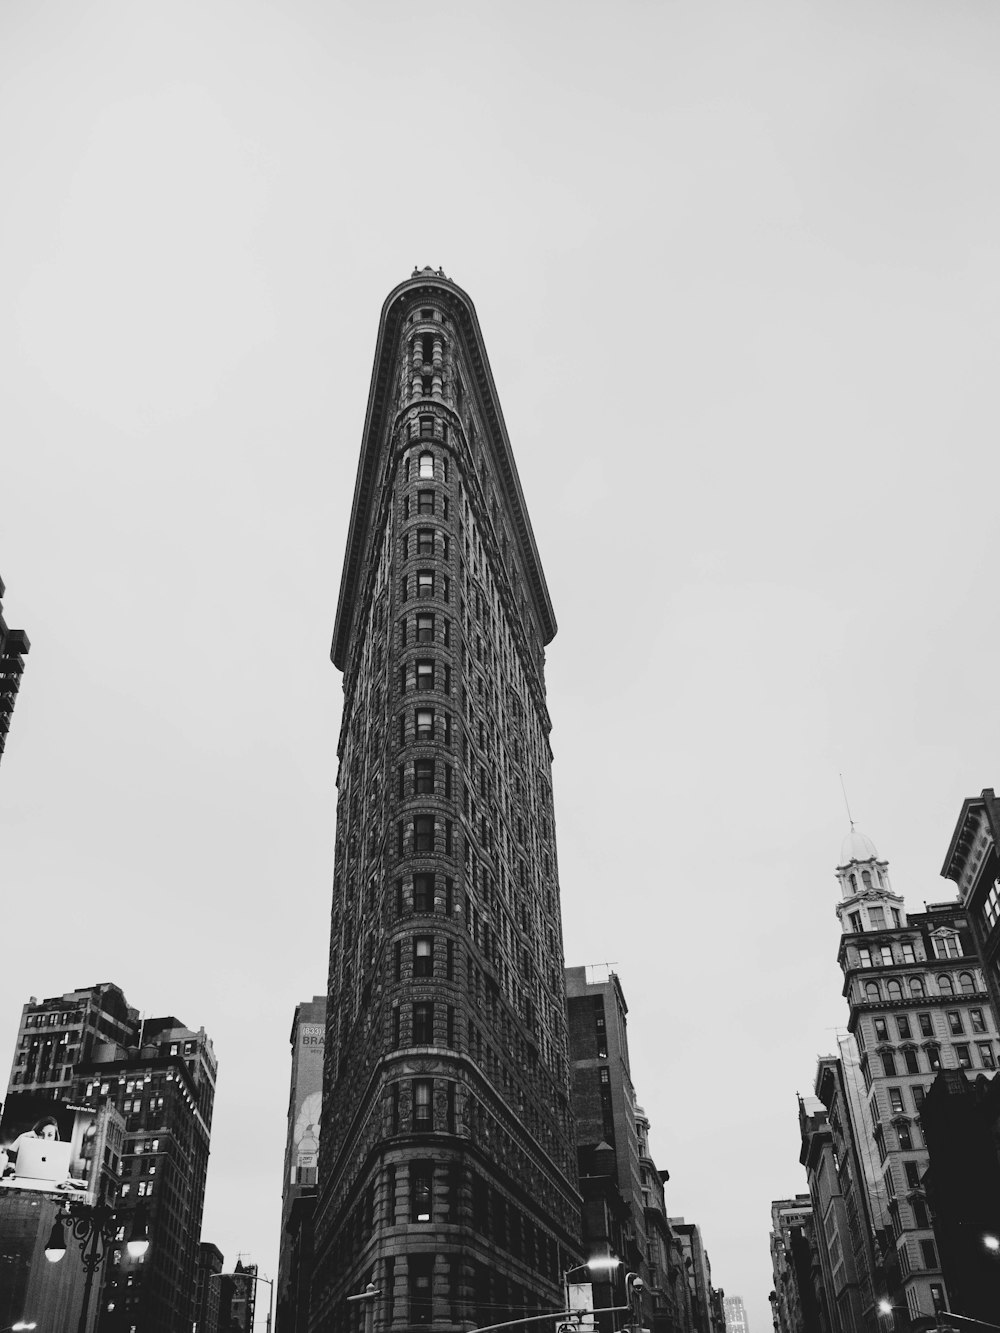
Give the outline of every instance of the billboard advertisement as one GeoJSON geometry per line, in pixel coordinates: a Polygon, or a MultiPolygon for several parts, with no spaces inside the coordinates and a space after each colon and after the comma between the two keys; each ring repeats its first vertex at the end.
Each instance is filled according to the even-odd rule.
{"type": "Polygon", "coordinates": [[[99,1147],[98,1108],[81,1104],[62,1102],[45,1095],[11,1093],[7,1098],[0,1121],[0,1188],[35,1191],[67,1198],[80,1198],[93,1202],[99,1147]]]}
{"type": "Polygon", "coordinates": [[[313,1185],[317,1182],[322,1079],[325,1030],[324,1024],[299,1022],[297,1033],[297,1047],[293,1056],[293,1092],[295,1111],[292,1129],[290,1184],[313,1185]]]}

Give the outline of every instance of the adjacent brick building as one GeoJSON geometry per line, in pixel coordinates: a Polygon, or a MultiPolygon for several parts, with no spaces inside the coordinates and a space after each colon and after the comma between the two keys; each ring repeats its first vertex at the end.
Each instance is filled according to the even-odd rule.
{"type": "Polygon", "coordinates": [[[142,1020],[117,986],[107,982],[40,1000],[32,997],[23,1009],[7,1092],[42,1094],[67,1102],[111,1109],[121,1130],[112,1189],[104,1193],[115,1203],[124,1238],[132,1233],[135,1212],[140,1211],[148,1227],[151,1247],[141,1260],[130,1259],[125,1244],[112,1245],[104,1270],[96,1333],[127,1333],[135,1327],[146,1333],[189,1333],[193,1319],[197,1264],[217,1066],[211,1042],[203,1029],[190,1030],[172,1016],[142,1020]]]}
{"type": "Polygon", "coordinates": [[[556,625],[476,312],[468,296],[439,271],[421,270],[390,293],[382,309],[331,658],[344,674],[325,1062],[311,1328],[325,1332],[361,1327],[366,1308],[346,1298],[375,1284],[374,1325],[433,1323],[440,1332],[558,1308],[563,1270],[579,1260],[580,1207],[569,1109],[565,995],[543,654],[556,625]]]}

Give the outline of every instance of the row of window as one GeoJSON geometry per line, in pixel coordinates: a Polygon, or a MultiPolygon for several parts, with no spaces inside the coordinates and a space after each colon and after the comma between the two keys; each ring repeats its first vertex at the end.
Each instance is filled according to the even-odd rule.
{"type": "MultiPolygon", "coordinates": [[[[907,1047],[897,1052],[881,1051],[879,1055],[884,1074],[891,1077],[900,1073],[917,1074],[923,1072],[919,1052],[916,1047],[907,1047]]],[[[976,1067],[970,1043],[957,1043],[953,1046],[957,1067],[961,1069],[971,1069],[976,1067]]],[[[996,1069],[996,1058],[991,1041],[975,1043],[981,1067],[990,1070],[996,1069]]],[[[942,1069],[941,1048],[936,1042],[927,1042],[923,1048],[929,1071],[933,1073],[942,1069]]],[[[863,1063],[867,1086],[871,1087],[871,1078],[866,1057],[863,1063]]]]}
{"type": "MultiPolygon", "coordinates": [[[[891,944],[877,946],[874,950],[866,946],[859,946],[857,952],[860,966],[867,968],[874,966],[891,966],[899,962],[912,963],[923,960],[922,956],[916,954],[913,943],[903,942],[898,945],[899,957],[894,956],[894,950],[891,944]]],[[[932,941],[934,957],[941,960],[962,957],[963,951],[960,938],[956,935],[937,936],[932,941]]]]}
{"type": "MultiPolygon", "coordinates": [[[[887,921],[885,908],[881,906],[870,906],[866,908],[869,929],[874,931],[887,929],[890,925],[894,928],[899,928],[903,925],[900,911],[894,907],[890,907],[891,923],[887,921]]],[[[849,914],[849,919],[852,930],[856,933],[863,933],[864,927],[861,911],[856,911],[849,914]]],[[[862,873],[866,882],[866,888],[871,888],[870,877],[867,871],[862,873]]]]}
{"type": "MultiPolygon", "coordinates": [[[[904,997],[903,984],[898,980],[890,978],[887,982],[868,981],[864,983],[864,994],[867,1001],[877,1003],[886,999],[890,1002],[901,1002],[904,997]]],[[[945,974],[935,978],[937,985],[937,994],[944,996],[953,996],[957,993],[952,976],[945,974]]],[[[907,986],[910,998],[927,998],[927,992],[923,978],[913,977],[907,980],[907,986]]],[[[972,973],[963,972],[959,978],[960,993],[966,995],[975,995],[978,989],[972,973]]]]}
{"type": "MultiPolygon", "coordinates": [[[[987,1029],[983,1009],[976,1008],[967,1011],[972,1033],[985,1033],[987,1029]]],[[[946,1017],[950,1032],[954,1035],[962,1035],[965,1030],[962,1011],[947,1011],[946,1017]]],[[[909,1015],[897,1015],[894,1020],[899,1039],[908,1040],[912,1035],[912,1027],[909,1015]]],[[[934,1033],[933,1019],[930,1013],[923,1012],[916,1015],[920,1034],[924,1037],[932,1037],[934,1033]]],[[[873,1024],[875,1038],[880,1042],[889,1040],[888,1017],[874,1017],[873,1024]]]]}

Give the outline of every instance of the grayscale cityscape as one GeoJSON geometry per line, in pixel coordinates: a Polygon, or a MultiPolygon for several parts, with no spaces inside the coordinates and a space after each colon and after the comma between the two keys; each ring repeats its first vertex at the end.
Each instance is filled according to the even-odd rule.
{"type": "Polygon", "coordinates": [[[1000,801],[994,790],[1000,726],[985,686],[1000,636],[980,583],[995,556],[993,398],[1000,254],[1000,185],[981,185],[961,133],[1000,123],[1000,19],[975,2],[846,6],[644,4],[381,7],[180,0],[170,9],[13,3],[0,17],[0,172],[17,185],[6,224],[5,510],[0,616],[0,872],[5,904],[0,1040],[12,1056],[0,1113],[0,1333],[969,1333],[1000,1328],[1000,801]],[[809,221],[813,152],[866,220],[863,240],[831,203],[809,221]],[[922,300],[951,313],[955,346],[919,350],[922,300]],[[857,105],[827,112],[843,74],[857,105]]]}

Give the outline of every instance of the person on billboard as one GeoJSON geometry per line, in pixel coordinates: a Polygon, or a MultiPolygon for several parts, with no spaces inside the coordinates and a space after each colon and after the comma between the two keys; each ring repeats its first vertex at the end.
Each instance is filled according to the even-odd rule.
{"type": "Polygon", "coordinates": [[[56,1119],[51,1116],[46,1116],[37,1121],[30,1130],[25,1131],[21,1134],[5,1149],[0,1149],[0,1159],[2,1159],[2,1175],[13,1175],[15,1171],[15,1164],[20,1145],[26,1140],[41,1140],[58,1141],[60,1136],[56,1119]]]}

